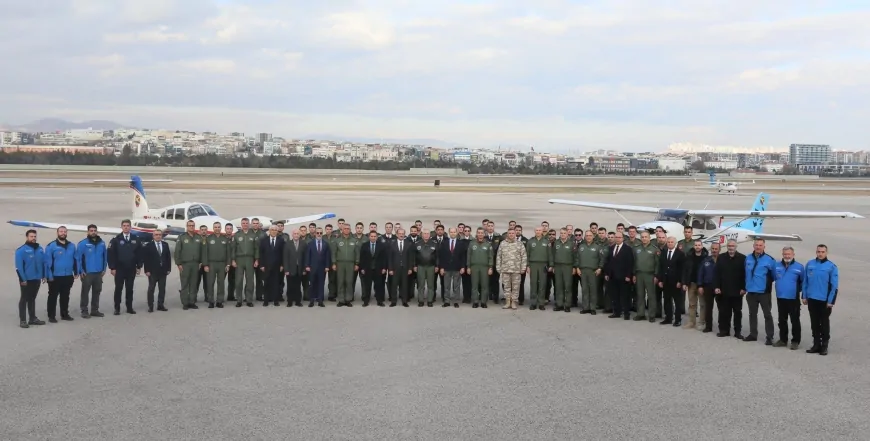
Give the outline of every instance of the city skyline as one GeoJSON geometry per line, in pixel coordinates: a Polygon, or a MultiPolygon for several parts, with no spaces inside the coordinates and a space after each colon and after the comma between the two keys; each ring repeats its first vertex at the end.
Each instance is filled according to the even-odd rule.
{"type": "Polygon", "coordinates": [[[870,5],[842,1],[835,7],[808,2],[678,1],[665,8],[636,0],[609,2],[540,1],[533,8],[514,0],[492,3],[449,1],[435,5],[393,0],[313,2],[290,1],[277,3],[226,0],[160,1],[47,0],[38,3],[14,2],[0,16],[0,53],[5,58],[0,123],[19,124],[48,116],[70,120],[109,120],[143,127],[181,127],[194,131],[268,132],[287,137],[329,133],[339,138],[430,139],[469,147],[530,146],[555,152],[601,149],[660,152],[675,143],[784,148],[793,143],[822,143],[845,149],[864,150],[869,146],[863,125],[870,113],[864,104],[870,94],[870,61],[860,46],[870,35],[863,23],[870,15],[870,5]]]}

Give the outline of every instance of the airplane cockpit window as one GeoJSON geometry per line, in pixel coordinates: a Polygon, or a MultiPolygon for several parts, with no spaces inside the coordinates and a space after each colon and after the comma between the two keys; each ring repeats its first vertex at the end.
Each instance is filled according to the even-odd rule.
{"type": "Polygon", "coordinates": [[[716,230],[718,227],[716,223],[712,220],[711,219],[707,219],[706,224],[706,230],[716,230]]]}
{"type": "Polygon", "coordinates": [[[160,214],[160,218],[165,219],[167,219],[167,212],[165,211],[160,214]]]}
{"type": "Polygon", "coordinates": [[[209,216],[218,216],[218,215],[214,209],[208,205],[204,204],[200,205],[209,216]]]}
{"type": "Polygon", "coordinates": [[[703,220],[699,219],[693,219],[692,222],[692,228],[695,229],[702,229],[704,228],[704,224],[703,220]]]}
{"type": "Polygon", "coordinates": [[[193,219],[198,217],[207,216],[208,214],[207,213],[201,206],[197,205],[193,205],[188,208],[188,215],[187,219],[193,219]]]}
{"type": "Polygon", "coordinates": [[[688,210],[663,209],[658,211],[655,221],[662,222],[673,222],[678,223],[684,225],[688,214],[688,210]]]}

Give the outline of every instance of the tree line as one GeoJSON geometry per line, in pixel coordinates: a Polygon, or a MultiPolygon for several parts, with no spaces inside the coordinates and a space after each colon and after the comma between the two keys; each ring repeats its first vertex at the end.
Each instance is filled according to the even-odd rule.
{"type": "Polygon", "coordinates": [[[334,157],[328,158],[288,156],[229,156],[213,154],[162,156],[133,155],[126,146],[120,155],[60,151],[44,152],[0,151],[0,164],[68,165],[87,166],[139,166],[245,168],[308,169],[341,169],[399,171],[407,171],[413,168],[459,169],[471,174],[569,175],[656,175],[686,175],[684,171],[634,170],[622,172],[605,172],[596,168],[587,168],[574,164],[530,164],[522,163],[515,167],[498,161],[489,161],[476,163],[414,158],[407,158],[401,161],[339,161],[334,157]]]}

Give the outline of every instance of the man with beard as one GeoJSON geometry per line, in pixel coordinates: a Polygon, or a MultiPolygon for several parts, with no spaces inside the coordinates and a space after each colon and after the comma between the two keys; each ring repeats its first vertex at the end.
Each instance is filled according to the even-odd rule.
{"type": "Polygon", "coordinates": [[[92,317],[101,317],[105,315],[99,311],[100,295],[104,276],[107,266],[107,248],[105,243],[97,233],[97,226],[92,224],[88,226],[87,236],[77,244],[76,251],[77,268],[82,282],[80,303],[81,317],[86,319],[92,317]],[[88,309],[90,304],[90,313],[88,309]]]}
{"type": "Polygon", "coordinates": [[[734,337],[738,339],[744,339],[741,333],[743,297],[746,293],[745,288],[745,256],[737,251],[737,241],[732,239],[727,242],[727,253],[719,256],[716,266],[714,280],[714,294],[718,300],[719,314],[719,331],[716,337],[725,337],[730,335],[731,319],[733,314],[734,332],[734,337]]]}
{"type": "Polygon", "coordinates": [[[15,251],[15,267],[20,287],[19,314],[21,328],[27,328],[31,325],[43,325],[46,323],[37,318],[35,312],[35,301],[41,283],[45,281],[45,256],[43,248],[37,242],[37,234],[35,230],[27,230],[26,235],[26,242],[15,251]],[[29,313],[30,318],[28,322],[26,313],[29,313]]]}
{"type": "Polygon", "coordinates": [[[45,251],[45,277],[48,281],[48,293],[47,310],[49,322],[57,324],[56,313],[58,296],[60,300],[60,307],[61,319],[65,321],[73,321],[68,312],[70,291],[77,276],[76,259],[76,246],[67,240],[67,228],[62,226],[57,229],[57,239],[46,246],[45,251]]]}
{"type": "MultiPolygon", "coordinates": [[[[698,275],[699,271],[708,255],[707,249],[706,251],[701,240],[695,240],[691,248],[687,248],[689,254],[685,256],[684,269],[684,278],[685,284],[683,288],[686,292],[688,299],[687,323],[684,326],[685,329],[696,329],[696,318],[700,316],[704,309],[703,297],[699,294],[698,275]]],[[[703,316],[701,319],[701,326],[705,325],[703,316]]]]}
{"type": "Polygon", "coordinates": [[[713,307],[714,299],[719,297],[715,295],[713,285],[715,274],[715,270],[719,257],[721,246],[718,242],[710,245],[710,255],[705,258],[699,270],[697,279],[699,296],[703,297],[703,309],[702,316],[700,321],[703,326],[702,332],[707,333],[712,332],[713,318],[713,307]]]}
{"type": "Polygon", "coordinates": [[[136,314],[132,307],[135,276],[141,272],[141,262],[140,253],[142,242],[131,234],[131,221],[126,219],[121,222],[122,232],[111,240],[107,249],[108,265],[115,282],[114,299],[114,315],[120,315],[120,310],[122,290],[125,290],[126,298],[126,313],[131,314],[136,314]]]}

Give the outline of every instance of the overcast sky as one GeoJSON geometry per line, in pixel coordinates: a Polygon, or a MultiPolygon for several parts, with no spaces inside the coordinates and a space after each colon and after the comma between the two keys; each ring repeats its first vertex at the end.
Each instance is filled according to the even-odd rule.
{"type": "Polygon", "coordinates": [[[826,142],[839,149],[867,149],[870,117],[870,0],[674,0],[670,1],[470,0],[304,0],[0,0],[0,122],[19,124],[38,118],[57,117],[72,120],[106,119],[129,125],[194,130],[265,132],[291,137],[314,133],[387,138],[434,138],[477,146],[520,144],[560,150],[607,148],[660,151],[673,142],[760,146],[826,142]]]}

